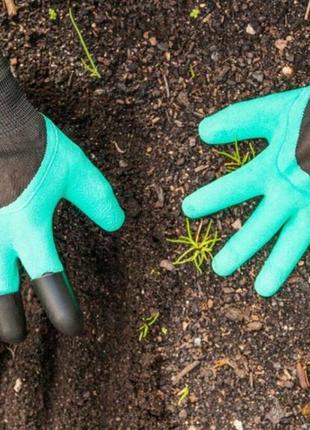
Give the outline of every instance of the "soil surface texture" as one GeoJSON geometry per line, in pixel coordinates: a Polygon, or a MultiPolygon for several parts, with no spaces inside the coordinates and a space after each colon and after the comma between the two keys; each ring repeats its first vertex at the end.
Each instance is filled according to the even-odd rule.
{"type": "MultiPolygon", "coordinates": [[[[92,78],[80,63],[84,53],[68,16],[68,1],[18,1],[18,14],[10,19],[3,7],[0,14],[0,45],[30,100],[81,146],[92,160],[109,178],[127,214],[126,224],[118,233],[106,234],[65,201],[60,205],[55,216],[55,237],[69,276],[79,297],[85,320],[85,334],[77,338],[64,337],[52,327],[32,291],[27,276],[23,274],[23,293],[29,332],[26,341],[17,346],[0,345],[0,430],[226,430],[310,429],[310,420],[301,411],[310,401],[305,376],[300,368],[309,362],[310,285],[310,254],[306,254],[278,296],[268,300],[258,297],[253,288],[254,279],[270,250],[270,244],[234,275],[226,278],[215,276],[208,263],[201,275],[193,265],[172,266],[181,249],[166,240],[185,233],[185,219],[181,212],[181,202],[184,196],[225,173],[225,159],[212,148],[201,144],[197,132],[198,123],[205,116],[235,101],[309,84],[310,58],[309,18],[304,20],[308,0],[209,0],[202,2],[169,0],[75,1],[71,5],[86,42],[102,75],[101,79],[92,78]],[[139,342],[139,329],[144,319],[156,313],[160,315],[143,340],[139,342]],[[181,402],[179,393],[187,386],[190,393],[181,402]],[[57,18],[52,20],[49,8],[55,8],[57,18]]],[[[252,201],[216,214],[211,219],[222,240],[216,247],[217,251],[232,233],[247,219],[257,202],[252,201]]],[[[264,141],[253,142],[257,152],[265,147],[264,141]]],[[[243,142],[239,149],[244,153],[249,145],[243,142]]],[[[199,221],[190,223],[195,232],[199,221]]]]}

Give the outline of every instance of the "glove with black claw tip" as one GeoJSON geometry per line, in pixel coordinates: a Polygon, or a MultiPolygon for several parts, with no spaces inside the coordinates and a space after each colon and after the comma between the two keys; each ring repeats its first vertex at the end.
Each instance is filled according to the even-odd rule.
{"type": "Polygon", "coordinates": [[[279,232],[278,238],[270,255],[263,266],[256,280],[254,287],[260,296],[269,297],[277,293],[309,246],[310,240],[310,86],[236,103],[202,120],[199,126],[199,134],[202,140],[212,145],[229,143],[238,140],[265,138],[268,143],[268,147],[247,164],[235,171],[199,189],[183,201],[183,211],[190,218],[202,217],[258,196],[263,196],[257,208],[241,229],[231,237],[225,246],[213,259],[212,266],[215,272],[222,276],[229,276],[257,252],[279,232]]]}
{"type": "Polygon", "coordinates": [[[52,121],[35,110],[23,94],[10,70],[8,61],[0,56],[0,170],[1,174],[0,189],[0,340],[10,343],[22,342],[26,335],[26,322],[20,292],[18,261],[20,261],[32,280],[34,290],[53,325],[64,334],[77,335],[82,332],[83,324],[82,314],[75,294],[66,275],[55,246],[53,235],[53,215],[57,205],[61,199],[66,199],[76,206],[103,229],[110,231],[118,230],[124,222],[124,214],[114,194],[111,186],[100,171],[90,162],[81,149],[59,130],[52,121]]]}

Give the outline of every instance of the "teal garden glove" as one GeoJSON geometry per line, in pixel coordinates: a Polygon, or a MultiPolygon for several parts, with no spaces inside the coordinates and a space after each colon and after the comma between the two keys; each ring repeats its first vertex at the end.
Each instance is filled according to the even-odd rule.
{"type": "Polygon", "coordinates": [[[222,276],[229,276],[264,246],[275,234],[280,233],[277,241],[269,257],[264,264],[255,282],[255,289],[261,296],[270,297],[278,291],[310,244],[310,86],[289,91],[234,104],[202,120],[199,126],[199,132],[201,139],[209,144],[223,144],[239,140],[265,138],[269,144],[266,149],[244,166],[203,187],[184,199],[182,207],[185,214],[191,218],[203,217],[228,207],[258,196],[263,196],[257,208],[241,229],[231,237],[223,248],[213,259],[212,266],[215,272],[222,276]]]}
{"type": "Polygon", "coordinates": [[[98,169],[90,162],[81,149],[56,127],[53,122],[36,111],[23,95],[9,69],[7,60],[0,57],[0,169],[1,173],[0,194],[0,339],[7,342],[19,342],[26,336],[26,325],[23,307],[19,290],[19,281],[18,260],[30,275],[35,292],[54,326],[64,333],[72,335],[79,334],[82,329],[82,316],[77,299],[66,276],[53,239],[53,215],[57,205],[63,197],[75,205],[104,230],[113,231],[121,227],[124,220],[124,215],[109,183],[98,169]]]}

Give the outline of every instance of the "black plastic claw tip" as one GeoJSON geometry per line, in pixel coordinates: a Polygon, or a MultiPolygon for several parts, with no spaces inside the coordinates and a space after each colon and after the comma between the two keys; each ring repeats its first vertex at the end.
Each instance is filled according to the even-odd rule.
{"type": "Polygon", "coordinates": [[[82,334],[83,330],[83,318],[77,298],[67,277],[64,272],[60,272],[56,273],[48,273],[39,278],[32,281],[33,288],[54,327],[64,334],[73,336],[82,334]]]}
{"type": "Polygon", "coordinates": [[[19,292],[17,293],[6,294],[0,296],[0,340],[7,343],[18,343],[23,341],[26,337],[27,333],[26,322],[25,318],[24,309],[21,296],[19,292]]]}

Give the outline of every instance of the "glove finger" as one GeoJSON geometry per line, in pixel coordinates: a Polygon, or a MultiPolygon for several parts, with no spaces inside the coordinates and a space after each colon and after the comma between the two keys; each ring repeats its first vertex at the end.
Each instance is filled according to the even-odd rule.
{"type": "Polygon", "coordinates": [[[79,154],[75,161],[74,166],[71,167],[70,181],[65,193],[64,197],[76,206],[102,228],[108,231],[114,231],[120,228],[124,221],[124,213],[120,206],[116,197],[110,184],[100,171],[92,164],[82,151],[79,151],[79,154]]]}
{"type": "Polygon", "coordinates": [[[231,274],[250,258],[273,237],[289,217],[290,213],[289,207],[279,207],[276,200],[265,197],[251,216],[240,230],[232,236],[221,251],[213,258],[212,266],[215,272],[222,276],[227,276],[231,274]]]}
{"type": "Polygon", "coordinates": [[[24,340],[27,333],[26,322],[23,305],[19,289],[19,275],[16,254],[10,249],[1,249],[0,256],[0,337],[1,341],[9,343],[18,343],[24,340]]]}
{"type": "Polygon", "coordinates": [[[42,306],[45,310],[48,317],[56,329],[65,334],[73,336],[82,334],[83,330],[83,318],[78,301],[70,282],[64,272],[60,272],[56,273],[45,273],[42,277],[32,280],[32,284],[35,292],[42,306]]]}
{"type": "Polygon", "coordinates": [[[53,237],[52,225],[52,221],[44,220],[42,225],[37,224],[32,226],[28,225],[27,229],[19,234],[17,231],[14,245],[19,258],[31,279],[36,279],[41,277],[46,273],[63,272],[63,266],[58,254],[53,237]]]}
{"type": "Polygon", "coordinates": [[[309,218],[310,220],[309,212],[301,211],[298,214],[288,220],[288,221],[284,226],[276,243],[269,257],[264,264],[256,280],[254,287],[258,294],[265,297],[269,297],[275,294],[281,287],[305,252],[310,242],[309,218]]]}
{"type": "Polygon", "coordinates": [[[59,258],[54,241],[51,226],[39,231],[38,225],[37,228],[27,232],[24,236],[24,240],[16,244],[16,248],[20,259],[31,279],[34,290],[47,314],[52,324],[60,331],[65,334],[72,335],[76,335],[81,333],[83,326],[83,320],[78,301],[70,284],[63,270],[63,266],[59,258]]]}
{"type": "Polygon", "coordinates": [[[0,340],[7,343],[19,343],[23,341],[26,337],[27,333],[26,322],[23,304],[20,292],[19,292],[0,295],[0,340]]]}
{"type": "Polygon", "coordinates": [[[256,138],[263,138],[270,139],[277,125],[282,112],[288,105],[290,101],[297,97],[300,89],[296,90],[281,93],[273,94],[263,97],[236,103],[202,120],[199,126],[199,135],[204,142],[211,144],[222,144],[240,140],[256,138]]]}
{"type": "Polygon", "coordinates": [[[256,179],[261,176],[261,169],[258,157],[246,165],[230,173],[199,189],[185,198],[182,204],[182,209],[187,217],[194,218],[199,218],[221,210],[227,207],[238,204],[252,198],[263,194],[263,182],[256,179]]]}

